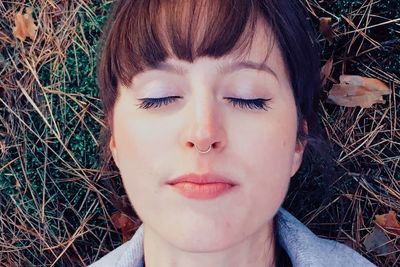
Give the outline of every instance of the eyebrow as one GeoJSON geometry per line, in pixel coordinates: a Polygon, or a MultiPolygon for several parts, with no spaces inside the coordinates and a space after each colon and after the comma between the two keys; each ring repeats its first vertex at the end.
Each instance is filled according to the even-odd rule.
{"type": "MultiPolygon", "coordinates": [[[[277,74],[265,63],[258,63],[251,61],[236,61],[229,64],[225,64],[218,66],[218,74],[226,74],[243,69],[249,69],[263,71],[268,73],[272,75],[278,80],[277,74]]],[[[164,62],[160,62],[152,69],[159,70],[183,75],[188,72],[183,66],[164,62]]]]}
{"type": "Polygon", "coordinates": [[[232,72],[243,69],[249,69],[267,72],[268,73],[272,75],[277,79],[277,74],[265,63],[258,63],[251,61],[238,61],[219,67],[219,73],[222,74],[232,73],[232,72]]]}

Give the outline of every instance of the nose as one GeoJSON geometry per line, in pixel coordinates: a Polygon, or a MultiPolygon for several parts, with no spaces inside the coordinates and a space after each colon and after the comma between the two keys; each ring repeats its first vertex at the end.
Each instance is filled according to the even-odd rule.
{"type": "Polygon", "coordinates": [[[222,151],[226,144],[226,135],[225,128],[223,124],[223,114],[218,110],[217,103],[209,97],[202,102],[198,99],[191,102],[190,105],[192,105],[189,109],[188,116],[186,119],[187,125],[186,123],[184,138],[186,147],[191,149],[198,153],[204,153],[208,150],[208,154],[214,152],[222,151]]]}

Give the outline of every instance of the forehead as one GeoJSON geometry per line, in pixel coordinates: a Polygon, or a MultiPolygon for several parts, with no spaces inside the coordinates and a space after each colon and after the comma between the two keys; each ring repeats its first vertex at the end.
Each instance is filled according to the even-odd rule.
{"type": "MultiPolygon", "coordinates": [[[[242,49],[239,48],[234,50],[228,55],[242,59],[243,58],[248,59],[252,61],[259,62],[263,61],[263,62],[267,61],[269,57],[276,57],[280,55],[280,50],[276,44],[275,37],[267,24],[263,18],[259,16],[255,22],[254,27],[248,29],[250,36],[248,43],[246,47],[242,49]]],[[[246,38],[246,31],[242,36],[242,38],[246,38]]]]}

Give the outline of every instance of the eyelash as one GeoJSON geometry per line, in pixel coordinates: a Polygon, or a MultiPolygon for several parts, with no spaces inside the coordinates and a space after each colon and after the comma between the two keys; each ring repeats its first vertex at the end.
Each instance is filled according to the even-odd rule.
{"type": "MultiPolygon", "coordinates": [[[[223,99],[227,99],[234,107],[237,105],[241,108],[256,109],[262,109],[266,110],[271,107],[269,107],[266,103],[272,99],[264,99],[260,98],[254,99],[245,99],[237,98],[227,97],[223,99]]],[[[142,101],[142,103],[136,106],[138,106],[142,109],[157,108],[161,107],[163,105],[167,105],[170,103],[175,102],[177,98],[182,98],[178,96],[169,96],[171,97],[159,98],[146,98],[138,99],[142,101]]]]}

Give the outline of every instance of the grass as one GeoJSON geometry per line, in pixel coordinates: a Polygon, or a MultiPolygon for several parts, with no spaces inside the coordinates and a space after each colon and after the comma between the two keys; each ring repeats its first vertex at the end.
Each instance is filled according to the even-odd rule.
{"type": "MultiPolygon", "coordinates": [[[[124,190],[116,169],[104,169],[100,163],[98,141],[99,131],[104,123],[96,85],[95,69],[99,37],[111,4],[104,0],[51,1],[38,0],[34,1],[1,1],[0,7],[0,266],[85,266],[122,243],[121,233],[112,225],[110,215],[119,209],[135,219],[135,212],[126,201],[124,190]],[[25,7],[32,7],[35,20],[39,27],[36,39],[22,42],[13,36],[14,14],[25,7]]],[[[400,212],[399,176],[400,146],[399,112],[400,26],[400,2],[393,0],[371,1],[321,1],[303,0],[317,30],[320,17],[331,17],[334,31],[332,45],[320,33],[319,40],[322,50],[321,66],[330,58],[334,59],[333,70],[323,90],[319,114],[327,136],[331,142],[335,169],[330,177],[323,176],[321,162],[310,166],[304,165],[294,178],[284,206],[320,236],[339,240],[354,248],[379,266],[394,266],[399,263],[398,242],[395,236],[391,236],[395,247],[389,256],[366,251],[363,241],[374,225],[374,216],[392,210],[400,212]],[[367,109],[338,107],[326,101],[327,93],[341,74],[356,74],[379,79],[391,85],[392,94],[386,97],[386,102],[367,109]]]]}

